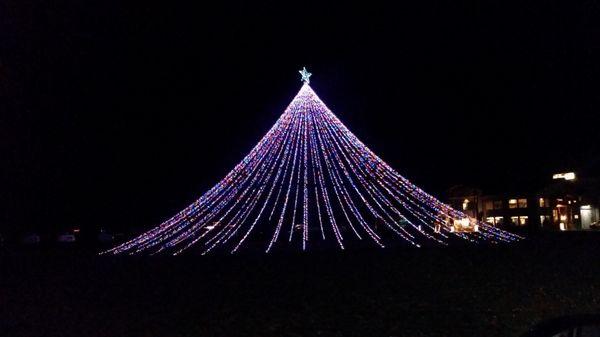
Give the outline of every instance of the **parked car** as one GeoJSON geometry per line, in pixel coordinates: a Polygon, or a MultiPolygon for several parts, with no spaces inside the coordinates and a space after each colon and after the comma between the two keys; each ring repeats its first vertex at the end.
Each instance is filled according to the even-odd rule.
{"type": "Polygon", "coordinates": [[[586,315],[568,316],[556,318],[537,324],[521,337],[595,337],[600,336],[600,315],[588,314],[586,315]]]}
{"type": "Polygon", "coordinates": [[[104,228],[100,229],[100,233],[98,234],[97,238],[100,243],[109,243],[113,241],[114,241],[114,235],[108,233],[104,228]]]}
{"type": "Polygon", "coordinates": [[[41,237],[36,233],[29,233],[22,238],[22,243],[28,245],[32,245],[39,244],[41,240],[41,237]]]}
{"type": "Polygon", "coordinates": [[[63,233],[58,236],[57,241],[60,243],[71,243],[76,241],[76,238],[74,234],[70,233],[63,233]]]}

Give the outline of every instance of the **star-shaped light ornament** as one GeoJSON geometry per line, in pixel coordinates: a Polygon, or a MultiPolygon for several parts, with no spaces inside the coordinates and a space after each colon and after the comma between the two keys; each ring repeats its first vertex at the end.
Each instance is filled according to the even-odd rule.
{"type": "Polygon", "coordinates": [[[308,84],[310,81],[309,79],[312,74],[309,72],[307,70],[304,66],[302,70],[299,70],[299,72],[301,75],[301,81],[305,82],[304,83],[308,84]]]}

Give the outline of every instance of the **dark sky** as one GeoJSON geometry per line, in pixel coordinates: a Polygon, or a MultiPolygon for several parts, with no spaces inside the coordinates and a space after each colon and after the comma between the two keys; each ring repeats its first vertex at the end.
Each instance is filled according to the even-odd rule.
{"type": "Polygon", "coordinates": [[[521,1],[461,2],[395,1],[393,6],[369,1],[360,4],[292,2],[221,1],[207,6],[203,1],[12,1],[0,3],[0,135],[0,232],[76,225],[150,228],[190,203],[224,176],[268,130],[301,86],[297,70],[306,65],[313,74],[310,84],[345,124],[380,156],[408,178],[437,194],[458,183],[497,190],[509,184],[537,184],[554,172],[570,168],[594,173],[599,159],[600,57],[599,4],[589,1],[521,1]]]}

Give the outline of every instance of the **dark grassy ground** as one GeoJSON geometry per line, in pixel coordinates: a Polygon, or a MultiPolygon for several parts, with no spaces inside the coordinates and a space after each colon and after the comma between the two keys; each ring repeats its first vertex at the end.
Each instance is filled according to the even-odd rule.
{"type": "Polygon", "coordinates": [[[512,246],[488,248],[377,250],[299,255],[159,258],[101,258],[71,251],[5,254],[0,261],[0,336],[378,336],[519,336],[537,322],[559,316],[600,312],[600,233],[559,233],[512,246]]]}

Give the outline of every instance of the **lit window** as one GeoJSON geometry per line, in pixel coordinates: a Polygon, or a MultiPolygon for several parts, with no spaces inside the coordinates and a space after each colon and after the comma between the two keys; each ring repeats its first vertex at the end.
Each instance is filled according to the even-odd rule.
{"type": "Polygon", "coordinates": [[[511,224],[517,226],[524,226],[528,225],[529,221],[528,220],[528,216],[511,216],[511,224]]]}
{"type": "Polygon", "coordinates": [[[486,217],[486,223],[493,225],[501,225],[503,221],[503,217],[499,216],[495,216],[497,217],[486,217]]]}
{"type": "Polygon", "coordinates": [[[539,206],[540,208],[544,208],[549,207],[549,200],[546,198],[539,198],[539,206]]]}
{"type": "Polygon", "coordinates": [[[524,226],[526,226],[528,223],[528,216],[520,216],[519,219],[519,225],[524,226]]]}
{"type": "Polygon", "coordinates": [[[508,200],[509,208],[512,209],[517,208],[517,199],[510,199],[508,200]]]}
{"type": "Polygon", "coordinates": [[[543,226],[548,225],[550,222],[550,216],[546,215],[540,215],[540,225],[543,226]]]}
{"type": "Polygon", "coordinates": [[[577,214],[575,214],[574,217],[574,219],[579,219],[579,215],[577,214]]]}
{"type": "Polygon", "coordinates": [[[518,199],[518,208],[527,208],[527,199],[521,198],[523,199],[518,199]]]}

